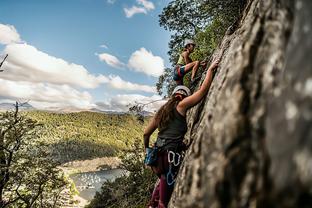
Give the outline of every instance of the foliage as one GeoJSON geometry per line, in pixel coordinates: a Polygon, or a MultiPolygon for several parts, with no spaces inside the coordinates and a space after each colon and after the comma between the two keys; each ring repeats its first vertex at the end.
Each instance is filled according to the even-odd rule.
{"type": "MultiPolygon", "coordinates": [[[[87,112],[61,114],[49,112],[30,111],[17,114],[15,130],[24,129],[24,135],[20,147],[15,156],[17,162],[12,163],[12,168],[10,168],[10,181],[6,183],[7,191],[3,191],[4,195],[5,203],[13,203],[8,207],[52,207],[54,203],[57,206],[69,199],[67,196],[73,193],[71,184],[61,171],[55,168],[59,162],[65,162],[77,159],[88,159],[94,157],[113,156],[118,156],[121,151],[128,151],[130,157],[136,161],[135,156],[130,146],[134,144],[135,138],[142,135],[144,127],[136,118],[128,114],[118,115],[111,115],[99,113],[87,112]]],[[[1,123],[3,127],[10,125],[15,122],[13,118],[15,114],[12,112],[1,114],[1,123]]],[[[14,137],[8,137],[7,145],[16,150],[14,137]]],[[[123,168],[130,171],[129,157],[123,159],[124,164],[123,168]]],[[[140,171],[139,163],[133,163],[137,169],[132,169],[133,172],[140,171]]],[[[7,135],[17,135],[13,131],[7,135]]]]}
{"type": "Polygon", "coordinates": [[[144,122],[144,114],[143,110],[145,105],[143,104],[137,103],[137,102],[134,104],[129,105],[129,112],[135,116],[136,116],[137,120],[141,123],[143,124],[144,122]]]}
{"type": "Polygon", "coordinates": [[[189,37],[193,37],[197,31],[203,28],[208,24],[207,19],[209,19],[208,13],[203,13],[201,10],[202,1],[196,0],[176,0],[169,3],[168,6],[163,9],[162,14],[159,15],[159,22],[160,26],[162,26],[167,30],[175,32],[171,37],[169,44],[170,49],[168,53],[169,54],[170,62],[174,64],[177,60],[180,49],[183,47],[183,42],[185,38],[189,37]]]}
{"type": "MultiPolygon", "coordinates": [[[[181,52],[185,38],[191,38],[195,40],[197,44],[197,47],[191,57],[194,60],[202,60],[210,56],[215,48],[216,48],[222,37],[229,26],[237,23],[247,0],[220,1],[218,0],[174,0],[165,7],[159,17],[159,24],[167,30],[174,32],[169,43],[169,59],[173,67],[175,65],[181,52]]],[[[164,74],[160,76],[157,84],[156,84],[159,95],[165,94],[169,95],[173,85],[172,76],[172,68],[171,70],[171,74],[169,70],[165,70],[164,74]]],[[[189,76],[188,74],[184,83],[189,83],[189,76]]]]}
{"type": "Polygon", "coordinates": [[[165,99],[157,99],[152,101],[143,103],[137,102],[133,103],[128,105],[129,110],[128,111],[131,115],[135,116],[138,122],[142,124],[144,124],[144,121],[150,118],[151,118],[156,111],[154,111],[154,113],[149,112],[144,110],[146,106],[150,105],[157,102],[165,101],[165,99]]]}
{"type": "Polygon", "coordinates": [[[173,90],[176,86],[176,84],[172,79],[172,69],[170,68],[166,68],[164,72],[159,78],[157,84],[156,82],[156,87],[157,91],[159,94],[160,95],[164,94],[165,95],[168,97],[169,94],[170,96],[173,90]]]}
{"type": "Polygon", "coordinates": [[[18,111],[18,103],[14,111],[0,114],[0,123],[1,125],[0,132],[0,201],[1,207],[51,207],[59,205],[59,197],[61,193],[69,184],[61,171],[56,168],[56,164],[49,156],[45,145],[40,141],[39,137],[41,126],[35,121],[20,115],[18,111]]]}
{"type": "Polygon", "coordinates": [[[103,184],[101,188],[101,192],[97,192],[94,198],[91,202],[86,208],[116,208],[123,207],[134,208],[145,207],[148,201],[155,184],[157,178],[149,168],[144,167],[143,162],[144,155],[143,148],[143,144],[137,140],[133,145],[131,149],[121,155],[122,160],[122,164],[121,168],[127,171],[123,177],[118,178],[114,181],[109,181],[103,184]]]}
{"type": "Polygon", "coordinates": [[[60,113],[32,111],[33,112],[24,112],[27,116],[43,124],[44,124],[41,138],[49,146],[53,156],[57,161],[62,163],[75,160],[79,160],[90,159],[98,157],[113,156],[117,156],[118,152],[128,148],[126,144],[127,142],[131,144],[136,137],[143,134],[142,124],[136,120],[133,116],[126,114],[107,114],[92,112],[66,113],[60,113]]]}

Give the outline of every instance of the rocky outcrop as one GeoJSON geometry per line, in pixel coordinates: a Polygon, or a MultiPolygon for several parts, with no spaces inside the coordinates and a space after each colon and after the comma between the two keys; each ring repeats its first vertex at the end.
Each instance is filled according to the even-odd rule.
{"type": "Polygon", "coordinates": [[[220,47],[214,54],[223,53],[222,59],[206,99],[188,112],[188,132],[185,139],[192,142],[181,167],[169,207],[184,208],[209,207],[312,207],[312,51],[312,0],[250,0],[247,4],[246,8],[238,27],[234,32],[225,36],[220,47]]]}

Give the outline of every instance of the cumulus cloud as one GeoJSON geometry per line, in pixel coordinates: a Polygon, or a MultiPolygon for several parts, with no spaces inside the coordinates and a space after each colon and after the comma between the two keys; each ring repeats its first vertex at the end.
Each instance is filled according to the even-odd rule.
{"type": "Polygon", "coordinates": [[[113,4],[117,1],[115,0],[107,0],[107,3],[112,4],[113,4]]]}
{"type": "Polygon", "coordinates": [[[73,63],[69,63],[62,59],[51,56],[37,49],[33,46],[26,44],[10,44],[4,49],[4,53],[9,54],[9,57],[4,65],[2,69],[6,71],[6,73],[1,74],[1,77],[8,80],[17,81],[42,82],[46,82],[54,84],[67,84],[73,86],[87,88],[95,88],[108,79],[102,75],[97,76],[90,74],[82,65],[78,65],[73,63]]]}
{"type": "Polygon", "coordinates": [[[73,107],[83,109],[90,108],[94,106],[91,95],[85,91],[82,92],[72,87],[93,88],[97,87],[101,83],[103,83],[110,79],[102,75],[98,76],[91,75],[83,66],[67,62],[59,58],[54,57],[40,51],[34,47],[23,42],[14,26],[0,24],[0,43],[7,45],[1,53],[9,54],[8,58],[1,68],[5,71],[1,73],[0,84],[0,93],[1,103],[8,100],[29,101],[35,107],[42,109],[50,107],[73,107]]]}
{"type": "Polygon", "coordinates": [[[131,8],[124,8],[124,12],[125,12],[127,18],[131,18],[133,15],[141,13],[147,14],[148,11],[155,9],[153,2],[146,0],[137,0],[137,4],[141,5],[140,7],[136,6],[132,6],[131,8]]]}
{"type": "MultiPolygon", "coordinates": [[[[41,109],[52,107],[75,107],[81,109],[86,109],[96,107],[92,100],[92,96],[87,92],[78,90],[78,88],[95,88],[102,84],[106,84],[113,88],[128,91],[141,91],[151,93],[156,93],[156,88],[152,86],[138,84],[123,80],[119,76],[111,75],[107,76],[90,74],[88,70],[81,65],[70,63],[60,58],[57,58],[39,50],[35,47],[22,42],[19,35],[13,26],[6,26],[0,25],[0,43],[7,44],[2,52],[10,55],[2,67],[4,71],[1,75],[0,82],[0,97],[1,101],[6,100],[29,100],[34,107],[41,109]],[[13,35],[2,35],[11,33],[13,35]],[[10,31],[4,33],[2,31],[10,31]]],[[[115,57],[108,54],[100,54],[99,58],[111,65],[118,66],[127,66],[115,57]]],[[[113,99],[114,103],[118,102],[113,99]]]]}
{"type": "Polygon", "coordinates": [[[38,104],[35,107],[43,108],[53,106],[65,107],[66,106],[71,106],[84,109],[93,107],[91,95],[87,92],[81,92],[67,85],[57,85],[45,83],[34,83],[22,81],[12,81],[8,80],[0,79],[0,96],[8,98],[12,100],[29,100],[32,102],[38,104]]]}
{"type": "Polygon", "coordinates": [[[96,103],[97,107],[102,110],[107,110],[120,111],[124,112],[128,111],[130,105],[137,104],[135,103],[148,104],[146,105],[145,105],[143,110],[151,112],[154,112],[158,110],[166,101],[161,99],[163,98],[162,97],[158,95],[154,95],[149,97],[138,94],[124,94],[120,95],[117,95],[106,101],[96,103]]]}
{"type": "Polygon", "coordinates": [[[0,24],[0,44],[4,44],[5,45],[15,43],[20,43],[21,41],[20,35],[19,34],[13,25],[8,25],[0,24]]]}
{"type": "Polygon", "coordinates": [[[146,0],[137,0],[137,3],[141,5],[143,5],[144,8],[148,10],[152,10],[156,8],[155,7],[153,3],[153,2],[146,0]]]}
{"type": "Polygon", "coordinates": [[[126,81],[122,79],[119,76],[111,75],[108,78],[108,80],[106,82],[112,87],[116,89],[124,90],[129,91],[141,91],[145,92],[154,93],[156,92],[156,87],[151,86],[147,85],[143,85],[130,82],[126,81]]]}
{"type": "Polygon", "coordinates": [[[147,10],[146,9],[142,7],[133,6],[130,8],[124,8],[124,12],[125,12],[127,18],[131,18],[133,15],[141,13],[147,14],[147,10]]]}
{"type": "MultiPolygon", "coordinates": [[[[68,85],[60,85],[45,83],[35,83],[24,81],[12,81],[8,80],[0,79],[0,95],[2,99],[21,100],[30,100],[30,103],[35,107],[40,109],[44,109],[53,107],[56,108],[73,107],[81,109],[87,109],[95,107],[92,97],[87,91],[81,92],[72,87],[68,85]]],[[[123,80],[118,76],[111,75],[106,78],[106,83],[110,86],[114,88],[123,90],[128,91],[142,91],[151,93],[155,93],[156,91],[155,87],[128,82],[123,80]]],[[[112,99],[113,103],[111,104],[106,104],[109,106],[109,110],[116,110],[120,111],[120,106],[126,106],[126,104],[133,103],[133,96],[128,97],[131,100],[126,100],[127,96],[119,96],[123,100],[117,101],[118,95],[115,99],[112,99]]],[[[147,99],[143,96],[141,100],[146,101],[150,101],[147,99]]],[[[101,104],[104,105],[105,101],[101,104]]],[[[124,107],[121,109],[125,109],[124,107]]]]}
{"type": "Polygon", "coordinates": [[[104,44],[100,45],[101,49],[102,48],[108,49],[108,46],[104,44]]]}
{"type": "Polygon", "coordinates": [[[125,64],[121,62],[118,58],[110,54],[106,53],[101,53],[103,54],[97,54],[100,60],[106,62],[106,64],[107,64],[115,68],[124,68],[125,64]]]}
{"type": "Polygon", "coordinates": [[[152,76],[157,77],[163,74],[164,70],[164,61],[161,57],[157,56],[154,56],[151,51],[147,51],[145,48],[141,48],[133,53],[130,58],[128,62],[128,67],[134,70],[135,71],[142,72],[148,75],[152,76]]]}

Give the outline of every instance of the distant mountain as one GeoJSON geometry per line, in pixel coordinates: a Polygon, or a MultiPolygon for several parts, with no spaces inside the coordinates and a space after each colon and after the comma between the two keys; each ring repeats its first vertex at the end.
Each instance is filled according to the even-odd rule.
{"type": "Polygon", "coordinates": [[[108,114],[120,115],[127,114],[127,112],[113,111],[102,111],[103,113],[108,114]]]}
{"type": "Polygon", "coordinates": [[[92,108],[86,111],[96,112],[103,113],[105,112],[97,108],[92,108]]]}
{"type": "Polygon", "coordinates": [[[50,107],[43,110],[44,111],[48,111],[60,113],[68,113],[85,112],[93,112],[107,114],[112,114],[116,115],[117,114],[119,115],[126,114],[126,112],[110,111],[104,111],[97,108],[85,109],[78,108],[72,107],[67,107],[63,108],[57,107],[50,107]]]}
{"type": "MultiPolygon", "coordinates": [[[[14,107],[15,103],[0,103],[0,111],[3,111],[14,110],[15,106],[14,107]]],[[[20,106],[19,105],[19,110],[23,111],[36,110],[33,106],[28,103],[26,103],[24,104],[20,106]]]]}
{"type": "MultiPolygon", "coordinates": [[[[123,115],[129,113],[127,112],[118,111],[106,110],[101,110],[97,108],[85,109],[78,108],[74,107],[51,107],[41,110],[35,108],[31,105],[28,103],[26,103],[21,106],[18,108],[22,111],[28,111],[33,110],[44,111],[62,113],[73,113],[86,111],[89,112],[94,112],[112,115],[123,115]]],[[[14,110],[14,104],[12,103],[0,103],[0,111],[14,110]]],[[[154,112],[144,111],[140,113],[145,117],[154,115],[154,112]]]]}
{"type": "Polygon", "coordinates": [[[46,108],[42,111],[50,111],[60,113],[73,113],[78,112],[85,111],[85,109],[82,109],[74,107],[48,107],[50,108],[46,108]]]}
{"type": "Polygon", "coordinates": [[[31,105],[28,103],[26,103],[22,105],[21,104],[20,109],[25,110],[33,110],[37,109],[35,108],[31,105]]]}
{"type": "Polygon", "coordinates": [[[156,113],[147,111],[141,111],[143,112],[139,113],[145,117],[150,116],[152,116],[156,113]]]}
{"type": "Polygon", "coordinates": [[[105,110],[101,110],[97,108],[92,108],[88,110],[85,111],[96,112],[100,113],[111,114],[118,115],[127,114],[127,112],[113,111],[105,110]]]}
{"type": "MultiPolygon", "coordinates": [[[[129,112],[116,111],[102,110],[96,108],[92,108],[92,109],[86,111],[95,112],[96,112],[113,115],[119,115],[128,114],[129,112]]],[[[144,116],[144,117],[149,116],[151,116],[155,114],[154,112],[144,111],[143,110],[140,114],[144,116]]]]}
{"type": "Polygon", "coordinates": [[[14,105],[11,103],[0,103],[0,110],[9,110],[14,108],[14,105]]]}

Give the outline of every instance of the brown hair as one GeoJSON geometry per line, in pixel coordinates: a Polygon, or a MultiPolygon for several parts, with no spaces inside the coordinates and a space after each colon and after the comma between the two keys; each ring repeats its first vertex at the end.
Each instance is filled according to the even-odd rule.
{"type": "Polygon", "coordinates": [[[158,125],[158,129],[160,130],[164,128],[168,125],[168,123],[174,116],[174,109],[176,106],[180,101],[182,97],[180,96],[172,96],[158,111],[156,114],[155,119],[158,125]]]}

